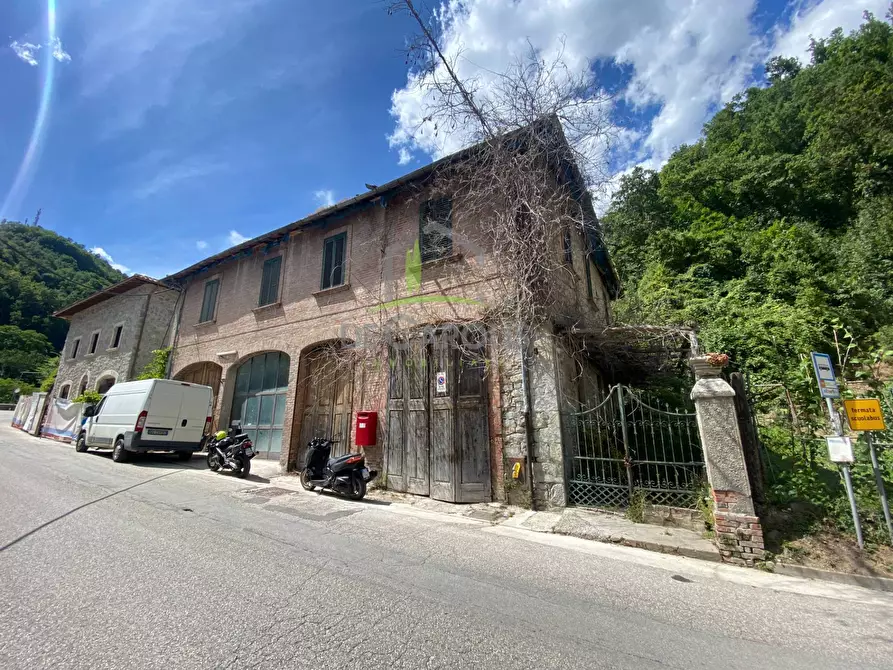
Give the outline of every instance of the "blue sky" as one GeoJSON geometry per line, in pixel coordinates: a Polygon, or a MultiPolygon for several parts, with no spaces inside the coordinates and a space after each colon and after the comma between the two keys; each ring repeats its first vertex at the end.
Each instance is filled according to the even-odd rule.
{"type": "MultiPolygon", "coordinates": [[[[5,44],[0,44],[0,77],[5,103],[0,108],[0,216],[14,220],[29,218],[41,207],[41,224],[103,253],[128,270],[161,277],[247,238],[301,218],[321,206],[365,191],[365,183],[381,184],[463,144],[461,137],[415,137],[414,122],[424,112],[427,95],[412,84],[402,50],[414,28],[406,15],[389,16],[381,0],[346,0],[336,3],[279,0],[7,0],[0,5],[5,44]],[[47,24],[55,6],[55,30],[47,24]]],[[[637,164],[658,167],[678,144],[696,139],[702,122],[742,87],[759,81],[761,62],[774,53],[803,55],[810,34],[823,35],[836,25],[854,29],[864,8],[883,16],[888,0],[832,0],[792,2],[768,0],[453,0],[443,15],[446,46],[462,53],[462,71],[470,75],[504,66],[506,55],[527,39],[544,50],[565,39],[565,57],[573,67],[595,60],[600,82],[616,95],[612,111],[620,132],[610,151],[610,171],[619,174],[637,164]]]]}

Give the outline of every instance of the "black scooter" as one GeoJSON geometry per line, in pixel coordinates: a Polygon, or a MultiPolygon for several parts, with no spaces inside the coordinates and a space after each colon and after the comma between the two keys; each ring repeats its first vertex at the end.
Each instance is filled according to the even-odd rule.
{"type": "Polygon", "coordinates": [[[366,469],[364,455],[356,453],[347,454],[336,458],[330,458],[331,450],[334,440],[315,438],[309,442],[305,461],[305,466],[300,475],[301,484],[305,490],[312,491],[318,488],[320,495],[325,488],[340,494],[352,500],[361,500],[367,493],[367,483],[377,476],[378,471],[366,469]]]}
{"type": "Polygon", "coordinates": [[[235,421],[225,436],[221,435],[222,431],[215,436],[211,436],[206,446],[208,451],[207,464],[212,471],[230,471],[240,478],[246,478],[250,472],[251,460],[255,455],[253,444],[246,434],[240,432],[240,424],[235,421]]]}

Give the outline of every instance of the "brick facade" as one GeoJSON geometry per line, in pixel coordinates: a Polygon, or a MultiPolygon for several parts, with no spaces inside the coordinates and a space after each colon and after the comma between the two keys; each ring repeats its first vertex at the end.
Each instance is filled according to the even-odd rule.
{"type": "MultiPolygon", "coordinates": [[[[387,324],[404,333],[424,324],[460,323],[484,319],[499,290],[499,268],[474,220],[464,217],[461,202],[453,202],[453,255],[423,265],[418,287],[405,276],[407,252],[413,249],[419,237],[419,207],[433,192],[407,190],[386,198],[378,198],[283,232],[277,239],[248,245],[235,254],[175,275],[184,292],[172,361],[172,376],[203,362],[222,366],[217,417],[218,426],[228,425],[233,402],[237,369],[246,361],[262,352],[284,352],[290,359],[280,462],[285,469],[293,470],[304,447],[301,443],[304,397],[310,380],[306,379],[306,357],[321,346],[337,343],[359,347],[361,360],[354,370],[351,397],[351,428],[357,411],[378,411],[378,445],[365,451],[372,466],[380,467],[387,438],[387,353],[365,350],[364,332],[379,332],[387,324]],[[320,282],[325,239],[346,233],[346,280],[343,286],[321,291],[320,282]],[[278,302],[258,308],[263,262],[278,255],[283,256],[278,302]],[[220,281],[214,319],[199,324],[207,281],[220,281]]],[[[555,349],[553,334],[544,332],[536,345],[531,380],[536,461],[534,478],[542,483],[536,495],[548,504],[564,504],[561,438],[556,399],[556,357],[565,354],[555,349]]],[[[505,499],[511,459],[523,457],[526,451],[519,360],[512,351],[489,369],[499,372],[487,375],[492,489],[495,498],[505,499]]],[[[608,294],[594,263],[591,267],[592,299],[585,285],[584,237],[577,232],[573,238],[573,260],[559,284],[562,308],[574,322],[594,326],[604,325],[610,314],[608,294]]],[[[492,334],[489,356],[500,358],[500,334],[492,334]]],[[[561,236],[556,236],[555,254],[561,254],[561,236]]],[[[345,437],[352,446],[352,428],[345,437]]]]}

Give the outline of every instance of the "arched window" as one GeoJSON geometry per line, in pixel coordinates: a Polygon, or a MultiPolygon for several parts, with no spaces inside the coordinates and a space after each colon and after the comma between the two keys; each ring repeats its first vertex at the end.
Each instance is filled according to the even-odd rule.
{"type": "Polygon", "coordinates": [[[280,352],[270,352],[253,356],[240,365],[237,371],[231,416],[231,420],[241,420],[243,432],[247,433],[252,440],[259,455],[276,459],[281,452],[290,360],[287,354],[280,352]]]}
{"type": "Polygon", "coordinates": [[[82,395],[86,390],[88,383],[88,376],[86,373],[82,378],[78,388],[78,392],[77,396],[82,395]]]}
{"type": "Polygon", "coordinates": [[[96,391],[103,395],[116,383],[116,379],[111,376],[105,376],[98,381],[96,391]]]}
{"type": "Polygon", "coordinates": [[[60,400],[61,399],[65,400],[69,399],[69,396],[71,388],[71,384],[64,384],[61,388],[58,396],[60,400]]]}

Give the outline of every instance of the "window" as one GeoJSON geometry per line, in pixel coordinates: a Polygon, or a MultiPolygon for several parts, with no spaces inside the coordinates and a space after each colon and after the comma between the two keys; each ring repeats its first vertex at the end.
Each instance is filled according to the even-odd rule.
{"type": "Polygon", "coordinates": [[[199,323],[203,323],[213,321],[216,315],[216,304],[219,287],[219,279],[213,279],[205,282],[203,300],[200,316],[199,323]]]}
{"type": "Polygon", "coordinates": [[[120,346],[122,333],[123,329],[123,324],[120,324],[114,327],[113,335],[111,341],[110,349],[116,349],[120,346]]]}
{"type": "Polygon", "coordinates": [[[279,297],[279,290],[281,266],[282,256],[278,256],[268,259],[264,262],[258,306],[262,306],[272,304],[277,302],[279,297]]]}
{"type": "Polygon", "coordinates": [[[344,270],[346,247],[346,232],[343,232],[325,239],[324,244],[324,254],[322,266],[321,290],[339,286],[345,283],[345,274],[344,270]]]}
{"type": "Polygon", "coordinates": [[[76,338],[72,343],[70,350],[70,356],[69,354],[70,359],[75,359],[77,356],[80,342],[80,338],[76,338]]]}
{"type": "Polygon", "coordinates": [[[426,201],[420,207],[420,229],[419,236],[421,256],[421,261],[424,262],[445,257],[452,253],[452,241],[451,198],[440,198],[426,201]]]}
{"type": "Polygon", "coordinates": [[[71,384],[66,384],[62,386],[62,387],[59,393],[59,398],[65,400],[69,398],[70,388],[71,390],[71,384]]]}
{"type": "Polygon", "coordinates": [[[101,331],[97,331],[92,333],[91,337],[89,350],[89,354],[95,354],[98,344],[99,337],[101,331]]]}
{"type": "Polygon", "coordinates": [[[82,378],[80,383],[79,388],[78,396],[83,395],[86,390],[88,383],[88,375],[85,374],[82,378]]]}
{"type": "Polygon", "coordinates": [[[572,265],[573,259],[571,230],[569,226],[565,227],[563,235],[564,257],[565,262],[572,265]]]}

